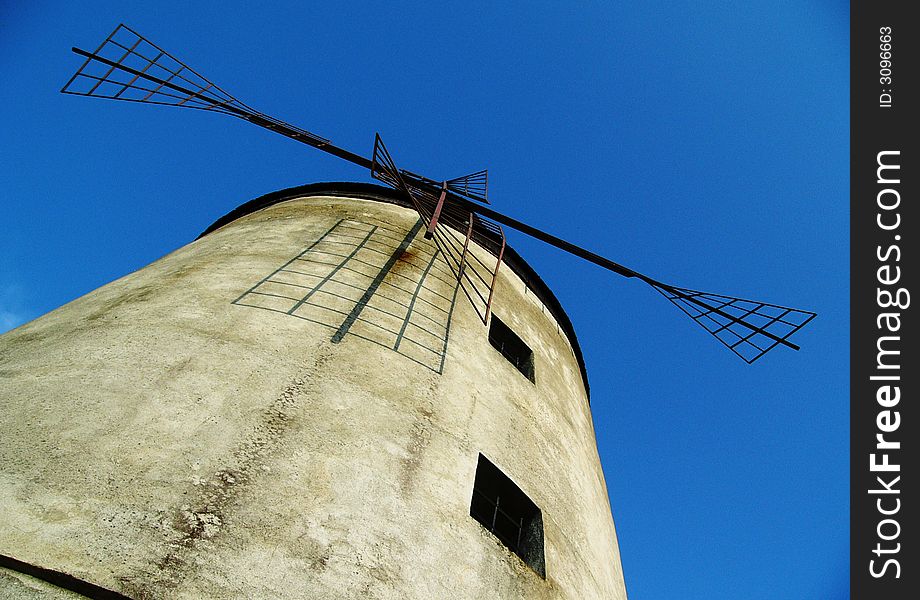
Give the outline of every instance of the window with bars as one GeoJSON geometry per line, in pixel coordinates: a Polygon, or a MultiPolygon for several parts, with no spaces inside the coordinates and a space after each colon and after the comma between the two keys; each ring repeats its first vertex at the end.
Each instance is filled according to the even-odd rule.
{"type": "Polygon", "coordinates": [[[488,341],[531,382],[535,382],[534,353],[521,338],[493,314],[491,318],[488,341]]]}
{"type": "Polygon", "coordinates": [[[545,569],[542,512],[518,486],[483,455],[479,454],[470,509],[470,515],[541,576],[545,579],[545,569]]]}

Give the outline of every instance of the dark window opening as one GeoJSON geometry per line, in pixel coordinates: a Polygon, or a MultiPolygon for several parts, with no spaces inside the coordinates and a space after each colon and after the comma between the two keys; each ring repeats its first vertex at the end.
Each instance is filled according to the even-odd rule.
{"type": "Polygon", "coordinates": [[[470,515],[480,523],[543,578],[545,578],[543,527],[541,511],[519,487],[484,456],[479,454],[470,510],[470,515]]]}
{"type": "Polygon", "coordinates": [[[513,331],[493,314],[491,320],[489,335],[489,342],[526,377],[532,382],[535,382],[534,361],[534,356],[533,352],[520,337],[516,335],[513,331]]]}

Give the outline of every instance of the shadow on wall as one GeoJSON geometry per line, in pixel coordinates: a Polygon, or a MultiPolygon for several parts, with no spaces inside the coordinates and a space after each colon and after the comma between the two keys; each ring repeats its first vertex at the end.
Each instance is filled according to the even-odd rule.
{"type": "Polygon", "coordinates": [[[440,374],[444,366],[451,318],[457,295],[458,283],[435,244],[417,235],[422,227],[420,219],[402,240],[397,233],[382,226],[349,219],[341,219],[305,249],[243,293],[231,304],[272,311],[312,322],[335,329],[331,341],[339,343],[347,336],[355,336],[391,349],[405,357],[440,374]]]}

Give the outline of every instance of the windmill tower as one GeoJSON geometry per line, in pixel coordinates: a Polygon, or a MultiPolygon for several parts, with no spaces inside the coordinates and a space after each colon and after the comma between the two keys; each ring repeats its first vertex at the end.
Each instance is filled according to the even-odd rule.
{"type": "MultiPolygon", "coordinates": [[[[28,565],[70,577],[131,597],[456,598],[626,598],[616,540],[595,443],[584,372],[574,331],[551,292],[527,264],[506,247],[487,329],[434,241],[426,239],[417,213],[392,190],[370,185],[327,184],[288,190],[255,201],[221,227],[154,263],[1,337],[2,368],[4,505],[0,553],[28,565]]],[[[467,245],[469,270],[495,257],[475,241],[467,245]]]]}
{"type": "Polygon", "coordinates": [[[244,204],[209,228],[199,239],[146,267],[0,337],[0,405],[5,425],[0,447],[0,591],[27,597],[71,591],[92,597],[167,598],[238,597],[356,598],[626,598],[618,548],[593,432],[584,362],[571,324],[548,286],[506,243],[501,225],[515,228],[654,288],[749,363],[780,344],[814,317],[812,313],[667,285],[490,209],[484,172],[453,179],[433,180],[399,168],[378,135],[371,159],[334,146],[329,140],[251,109],[130,29],[121,26],[94,52],[74,50],[87,58],[64,92],[192,108],[233,115],[362,166],[393,189],[364,184],[319,184],[278,192],[244,204]]]}

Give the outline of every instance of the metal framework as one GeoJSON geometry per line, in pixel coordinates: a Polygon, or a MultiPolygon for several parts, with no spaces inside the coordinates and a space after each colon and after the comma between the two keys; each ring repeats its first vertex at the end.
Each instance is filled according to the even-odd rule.
{"type": "Polygon", "coordinates": [[[203,110],[231,115],[331,154],[370,170],[373,177],[403,192],[426,224],[426,236],[434,241],[483,322],[488,323],[497,275],[506,245],[503,224],[623,276],[640,279],[659,292],[743,360],[750,364],[779,344],[798,351],[799,347],[787,339],[816,317],[814,312],[686,289],[663,283],[487,207],[488,176],[485,170],[454,179],[434,180],[399,168],[377,134],[371,159],[334,145],[327,139],[250,108],[155,44],[121,23],[93,53],[75,47],[71,50],[87,59],[60,91],[70,94],[203,110]],[[494,267],[469,246],[471,240],[488,251],[496,261],[494,267]]]}
{"type": "Polygon", "coordinates": [[[777,345],[782,344],[788,345],[787,338],[800,329],[817,315],[813,313],[766,303],[652,283],[653,287],[738,356],[750,364],[777,345]]]}
{"type": "Polygon", "coordinates": [[[501,227],[478,216],[474,212],[446,201],[450,188],[450,181],[444,181],[436,190],[429,184],[419,182],[424,179],[398,168],[378,133],[375,140],[371,171],[373,177],[403,192],[409,199],[427,226],[426,237],[434,240],[451,270],[461,283],[461,288],[484,323],[488,323],[496,280],[506,244],[504,233],[501,227]],[[493,268],[469,248],[470,239],[485,248],[497,259],[493,268]]]}

